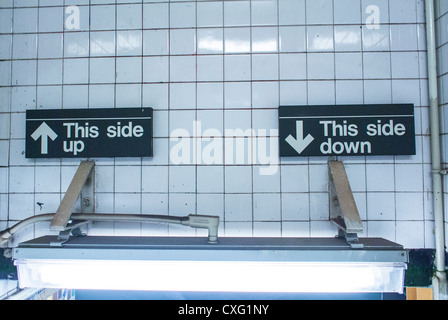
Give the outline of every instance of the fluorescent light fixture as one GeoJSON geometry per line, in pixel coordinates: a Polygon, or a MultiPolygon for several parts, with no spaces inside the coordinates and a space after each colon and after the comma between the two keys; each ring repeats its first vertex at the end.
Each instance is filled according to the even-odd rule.
{"type": "Polygon", "coordinates": [[[392,292],[402,293],[407,256],[402,247],[382,239],[365,239],[364,250],[353,249],[341,239],[301,238],[220,238],[219,244],[209,245],[205,238],[156,238],[94,237],[72,238],[61,247],[51,246],[52,237],[43,237],[21,245],[13,251],[13,257],[18,269],[19,283],[21,287],[121,290],[232,292],[392,292]]]}

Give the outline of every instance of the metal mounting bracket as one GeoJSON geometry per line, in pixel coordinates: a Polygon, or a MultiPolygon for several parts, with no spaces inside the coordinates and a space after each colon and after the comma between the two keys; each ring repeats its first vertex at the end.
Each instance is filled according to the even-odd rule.
{"type": "Polygon", "coordinates": [[[328,162],[329,172],[329,196],[330,220],[338,226],[338,237],[345,238],[352,248],[363,248],[363,244],[359,243],[358,233],[363,232],[363,227],[350,185],[343,162],[331,160],[328,162]]]}
{"type": "Polygon", "coordinates": [[[95,209],[94,196],[94,161],[82,161],[79,166],[56,212],[49,228],[54,231],[65,231],[69,222],[77,201],[79,197],[81,201],[81,213],[94,213],[95,209]]]}

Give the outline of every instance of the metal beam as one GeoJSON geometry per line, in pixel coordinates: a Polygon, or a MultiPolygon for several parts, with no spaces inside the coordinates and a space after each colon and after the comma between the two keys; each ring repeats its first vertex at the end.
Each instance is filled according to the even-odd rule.
{"type": "Polygon", "coordinates": [[[62,231],[66,229],[66,226],[72,214],[78,199],[81,195],[81,211],[84,213],[94,213],[94,194],[93,196],[94,188],[94,161],[82,161],[79,166],[64,196],[50,225],[50,229],[54,231],[62,231]]]}
{"type": "Polygon", "coordinates": [[[350,244],[357,242],[357,233],[363,232],[363,228],[359,213],[356,204],[345,169],[343,162],[339,161],[329,161],[329,185],[330,207],[330,220],[338,226],[340,233],[342,233],[350,244]]]}

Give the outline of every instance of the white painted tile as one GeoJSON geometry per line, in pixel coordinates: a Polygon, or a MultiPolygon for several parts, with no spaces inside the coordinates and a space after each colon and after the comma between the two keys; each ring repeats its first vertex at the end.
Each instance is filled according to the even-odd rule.
{"type": "Polygon", "coordinates": [[[130,83],[135,82],[142,82],[142,59],[139,57],[120,57],[116,59],[116,82],[130,83]]]}
{"type": "Polygon", "coordinates": [[[153,214],[168,215],[169,211],[168,210],[169,201],[168,200],[168,193],[142,193],[142,214],[153,214]]]}
{"type": "Polygon", "coordinates": [[[253,192],[277,192],[280,188],[280,170],[276,170],[274,174],[266,175],[261,170],[264,166],[253,166],[253,192]]]}
{"type": "Polygon", "coordinates": [[[170,80],[174,82],[181,81],[196,81],[196,57],[192,56],[170,56],[170,80]]]}
{"type": "Polygon", "coordinates": [[[169,28],[169,3],[150,3],[143,5],[143,29],[152,28],[169,28]]]}
{"type": "Polygon", "coordinates": [[[218,27],[223,25],[223,2],[219,1],[214,2],[197,2],[197,27],[218,27]]]}
{"type": "Polygon", "coordinates": [[[10,192],[34,192],[34,167],[10,167],[9,172],[10,176],[9,177],[9,188],[10,192]]]}
{"type": "Polygon", "coordinates": [[[17,34],[12,37],[13,42],[12,53],[14,59],[33,59],[37,58],[37,36],[34,34],[17,34]]]}
{"type": "Polygon", "coordinates": [[[194,109],[196,104],[196,92],[194,83],[174,83],[170,85],[170,109],[194,109]]]}
{"type": "Polygon", "coordinates": [[[395,175],[396,191],[423,191],[423,179],[422,164],[395,164],[395,175]]]}
{"type": "Polygon", "coordinates": [[[311,105],[327,104],[330,105],[335,104],[335,86],[334,81],[312,81],[308,83],[308,103],[311,105]]]}
{"type": "Polygon", "coordinates": [[[64,57],[75,57],[88,56],[89,52],[89,32],[74,32],[72,33],[64,33],[64,40],[63,38],[64,46],[64,57]]]}
{"type": "Polygon", "coordinates": [[[224,100],[225,108],[229,109],[234,108],[250,108],[251,104],[251,84],[248,82],[225,82],[224,85],[224,100]]]}
{"type": "Polygon", "coordinates": [[[363,104],[363,81],[357,80],[349,81],[344,80],[340,81],[336,81],[336,104],[363,104]]]}
{"type": "Polygon", "coordinates": [[[89,74],[88,70],[89,66],[89,59],[85,58],[81,59],[64,59],[64,64],[63,66],[64,70],[64,74],[63,78],[64,84],[84,84],[88,83],[88,78],[89,74]]]}
{"type": "Polygon", "coordinates": [[[103,6],[91,6],[90,11],[91,17],[91,21],[90,26],[91,30],[115,30],[115,23],[116,7],[111,5],[105,5],[103,6]]]}
{"type": "Polygon", "coordinates": [[[260,1],[251,1],[251,21],[252,25],[276,25],[278,22],[277,5],[277,1],[273,0],[264,0],[260,1]]]}
{"type": "Polygon", "coordinates": [[[170,28],[183,28],[194,27],[196,23],[196,7],[195,3],[191,2],[187,2],[183,3],[170,3],[170,28]]]}
{"type": "Polygon", "coordinates": [[[209,56],[197,56],[197,81],[223,81],[223,56],[219,55],[211,55],[209,56]]]}
{"type": "MultiPolygon", "coordinates": [[[[220,217],[220,229],[224,228],[223,227],[224,211],[224,194],[197,194],[197,213],[199,214],[216,216],[220,217]]],[[[219,235],[221,232],[219,230],[219,235]]]]}
{"type": "Polygon", "coordinates": [[[164,110],[168,109],[168,84],[162,84],[157,83],[153,84],[143,84],[143,106],[147,106],[152,107],[155,109],[164,110]]]}
{"type": "Polygon", "coordinates": [[[359,53],[335,53],[335,73],[337,79],[362,79],[362,55],[359,53]]]}
{"type": "Polygon", "coordinates": [[[334,1],[334,24],[359,24],[361,21],[361,15],[360,0],[343,0],[339,1],[334,1]]]}
{"type": "Polygon", "coordinates": [[[193,166],[169,166],[169,192],[195,192],[196,188],[196,168],[193,166]]]}
{"type": "Polygon", "coordinates": [[[390,57],[390,53],[374,52],[376,53],[364,53],[363,58],[364,75],[366,79],[379,79],[390,78],[391,74],[390,57]]]}
{"type": "Polygon", "coordinates": [[[192,54],[196,53],[196,31],[193,29],[175,29],[170,31],[170,54],[192,54]]]}
{"type": "MultiPolygon", "coordinates": [[[[13,10],[14,20],[12,27],[13,33],[26,33],[28,32],[32,33],[38,30],[38,8],[19,8],[13,10]],[[26,21],[26,23],[22,22],[26,21]]],[[[6,32],[10,24],[11,18],[9,10],[5,12],[8,13],[6,21],[3,24],[5,25],[1,28],[6,32]]]]}
{"type": "Polygon", "coordinates": [[[141,192],[141,168],[136,166],[115,166],[115,177],[114,181],[115,187],[115,192],[119,193],[120,192],[141,192]]]}
{"type": "Polygon", "coordinates": [[[282,237],[309,237],[310,235],[310,224],[309,222],[305,222],[287,221],[288,222],[283,221],[282,224],[282,237]]]}
{"type": "Polygon", "coordinates": [[[223,97],[224,91],[222,83],[197,83],[197,109],[219,109],[223,108],[223,103],[224,99],[223,97]]]}
{"type": "Polygon", "coordinates": [[[390,164],[366,164],[366,179],[367,191],[395,191],[394,176],[394,165],[390,164]],[[382,174],[378,174],[380,171],[382,174]]]}
{"type": "Polygon", "coordinates": [[[306,35],[305,30],[307,29],[303,26],[293,26],[289,27],[279,27],[279,52],[304,52],[306,48],[306,35]]]}
{"type": "Polygon", "coordinates": [[[262,54],[258,55],[254,55],[252,58],[252,80],[278,80],[279,75],[278,74],[278,56],[275,54],[262,54]]]}
{"type": "Polygon", "coordinates": [[[401,244],[406,248],[424,248],[424,223],[421,221],[396,221],[396,241],[401,244]]]}
{"type": "Polygon", "coordinates": [[[232,81],[251,80],[251,60],[250,56],[244,55],[226,55],[224,58],[225,67],[224,68],[224,81],[232,81]]]}
{"type": "Polygon", "coordinates": [[[274,81],[262,81],[258,82],[252,82],[252,108],[277,108],[279,101],[279,89],[278,82],[274,81]]]}
{"type": "MultiPolygon", "coordinates": [[[[13,61],[12,66],[12,83],[15,85],[36,85],[36,60],[25,60],[23,61],[13,61]]],[[[1,68],[1,63],[0,68],[4,72],[4,75],[8,75],[7,79],[9,80],[9,72],[1,68]]],[[[4,83],[0,77],[0,83],[6,84],[6,80],[4,83]]],[[[8,68],[10,67],[10,63],[8,63],[8,68]]]]}
{"type": "Polygon", "coordinates": [[[62,41],[63,35],[59,33],[51,33],[47,34],[38,34],[38,54],[39,58],[62,58],[63,48],[62,41]]]}
{"type": "Polygon", "coordinates": [[[303,53],[297,54],[280,54],[280,80],[306,80],[307,65],[306,67],[307,59],[307,55],[303,53]]]}
{"type": "Polygon", "coordinates": [[[332,26],[308,26],[307,29],[307,47],[309,52],[319,52],[334,51],[334,30],[332,26]]]}
{"type": "Polygon", "coordinates": [[[116,8],[116,25],[117,29],[142,29],[142,4],[127,4],[125,5],[117,5],[116,8]]]}
{"type": "Polygon", "coordinates": [[[143,55],[164,55],[168,54],[168,38],[169,33],[168,30],[143,30],[143,55]]]}
{"type": "Polygon", "coordinates": [[[391,25],[390,30],[390,36],[391,50],[396,51],[402,51],[417,50],[418,48],[417,32],[417,28],[415,24],[411,25],[391,25]]]}
{"type": "MultiPolygon", "coordinates": [[[[178,193],[169,193],[169,216],[187,216],[190,214],[196,214],[196,197],[194,194],[178,193]]],[[[191,232],[195,229],[187,227],[183,227],[182,232],[191,232]]]]}
{"type": "Polygon", "coordinates": [[[334,53],[312,53],[307,55],[307,67],[308,79],[334,79],[334,53]]]}
{"type": "Polygon", "coordinates": [[[395,230],[395,221],[368,221],[367,224],[367,231],[368,237],[380,237],[386,239],[390,241],[396,241],[395,230]]]}
{"type": "Polygon", "coordinates": [[[250,1],[224,1],[224,26],[249,26],[251,21],[250,12],[250,1]]]}
{"type": "Polygon", "coordinates": [[[135,108],[136,107],[141,107],[141,84],[123,84],[122,85],[118,84],[116,86],[116,106],[124,108],[129,107],[135,108]]]}
{"type": "Polygon", "coordinates": [[[241,221],[239,222],[248,221],[252,221],[252,194],[225,194],[225,221],[241,221]]]}
{"type": "Polygon", "coordinates": [[[320,220],[324,221],[329,220],[329,200],[328,193],[311,193],[309,194],[310,198],[310,219],[311,221],[316,220],[320,220]]]}
{"type": "Polygon", "coordinates": [[[338,234],[337,228],[335,224],[329,221],[311,221],[310,224],[310,236],[313,237],[333,237],[338,234]]]}
{"type": "Polygon", "coordinates": [[[252,193],[252,170],[251,166],[226,166],[224,171],[225,181],[225,193],[252,193]]]}
{"type": "Polygon", "coordinates": [[[336,51],[361,51],[362,44],[361,37],[362,37],[361,33],[361,29],[357,26],[334,26],[334,47],[336,51]]]}
{"type": "Polygon", "coordinates": [[[376,28],[372,28],[368,25],[363,27],[362,31],[363,43],[363,51],[390,51],[390,30],[387,25],[376,28]]]}
{"type": "MultiPolygon", "coordinates": [[[[141,197],[139,194],[121,193],[116,192],[114,195],[114,205],[115,213],[120,214],[137,214],[141,213],[140,198],[141,197]]],[[[116,222],[114,224],[114,231],[120,228],[120,224],[116,222]]],[[[134,228],[134,232],[138,232],[139,228],[135,229],[134,228]]]]}
{"type": "Polygon", "coordinates": [[[306,20],[307,24],[333,24],[333,1],[329,0],[316,0],[314,1],[306,1],[306,20]]]}
{"type": "Polygon", "coordinates": [[[420,221],[424,219],[423,213],[424,211],[423,204],[424,206],[424,196],[420,194],[416,193],[402,193],[400,192],[396,194],[396,202],[397,220],[416,220],[420,221]]]}
{"type": "Polygon", "coordinates": [[[252,48],[252,52],[257,53],[261,53],[278,52],[278,28],[274,27],[259,27],[257,28],[252,28],[251,38],[252,48]]]}
{"type": "Polygon", "coordinates": [[[367,194],[367,216],[368,220],[391,220],[391,221],[395,220],[395,198],[394,193],[390,192],[376,193],[378,192],[371,192],[367,194]]]}
{"type": "Polygon", "coordinates": [[[52,8],[39,8],[39,24],[38,26],[39,32],[62,32],[64,27],[64,18],[63,20],[64,9],[61,7],[56,7],[52,8]]]}
{"type": "Polygon", "coordinates": [[[281,216],[280,209],[280,194],[276,193],[272,194],[268,193],[261,194],[253,194],[253,199],[254,221],[279,221],[281,216]]]}
{"type": "Polygon", "coordinates": [[[295,166],[285,165],[281,167],[281,188],[282,192],[309,192],[308,170],[309,170],[307,166],[295,166]]]}
{"type": "Polygon", "coordinates": [[[222,193],[224,189],[224,168],[221,166],[197,166],[197,182],[198,180],[197,191],[199,193],[222,193]]]}
{"type": "Polygon", "coordinates": [[[103,32],[90,32],[90,56],[114,56],[116,51],[115,31],[105,31],[103,32]]]}
{"type": "Polygon", "coordinates": [[[115,58],[95,58],[90,60],[90,83],[115,83],[115,58]]]}
{"type": "Polygon", "coordinates": [[[416,7],[415,2],[411,3],[407,1],[403,0],[399,0],[395,1],[389,1],[390,13],[390,23],[412,23],[416,22],[416,7]]]}
{"type": "Polygon", "coordinates": [[[168,166],[142,166],[142,192],[150,192],[152,193],[157,192],[161,193],[168,192],[168,166]]]}
{"type": "Polygon", "coordinates": [[[169,78],[169,62],[168,57],[162,56],[156,56],[152,57],[143,57],[143,82],[168,82],[169,78]]]}
{"type": "Polygon", "coordinates": [[[305,24],[305,0],[278,0],[279,14],[279,25],[301,25],[305,24]]]}
{"type": "Polygon", "coordinates": [[[34,215],[34,193],[25,193],[23,194],[9,194],[9,220],[21,220],[25,219],[34,215]]]}
{"type": "Polygon", "coordinates": [[[130,31],[117,31],[117,55],[126,55],[124,56],[133,55],[142,55],[142,31],[130,31]]]}
{"type": "Polygon", "coordinates": [[[47,166],[36,166],[35,171],[35,192],[43,193],[48,192],[60,192],[60,172],[59,167],[47,166]]]}

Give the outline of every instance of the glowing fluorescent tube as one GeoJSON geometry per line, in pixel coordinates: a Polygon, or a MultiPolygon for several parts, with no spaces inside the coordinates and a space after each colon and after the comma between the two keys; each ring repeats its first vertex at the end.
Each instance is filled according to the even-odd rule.
{"type": "Polygon", "coordinates": [[[87,236],[81,240],[74,240],[61,248],[38,244],[23,245],[14,250],[13,258],[17,266],[20,287],[121,290],[180,291],[217,292],[279,292],[283,293],[306,292],[393,292],[402,293],[406,258],[403,254],[403,250],[398,248],[385,250],[384,246],[359,250],[341,248],[337,239],[325,240],[325,246],[291,239],[270,240],[276,244],[269,244],[269,239],[253,240],[246,238],[221,239],[218,245],[206,244],[206,239],[188,238],[156,239],[150,238],[138,241],[142,238],[126,239],[135,245],[123,244],[119,245],[116,238],[107,240],[114,243],[100,247],[98,243],[89,243],[87,236]]]}
{"type": "Polygon", "coordinates": [[[176,291],[254,292],[401,292],[405,266],[398,264],[334,263],[303,263],[299,262],[285,263],[276,262],[206,261],[118,261],[72,260],[59,261],[51,260],[39,260],[29,261],[24,260],[16,262],[19,269],[19,279],[21,287],[65,288],[78,289],[176,291]]]}

